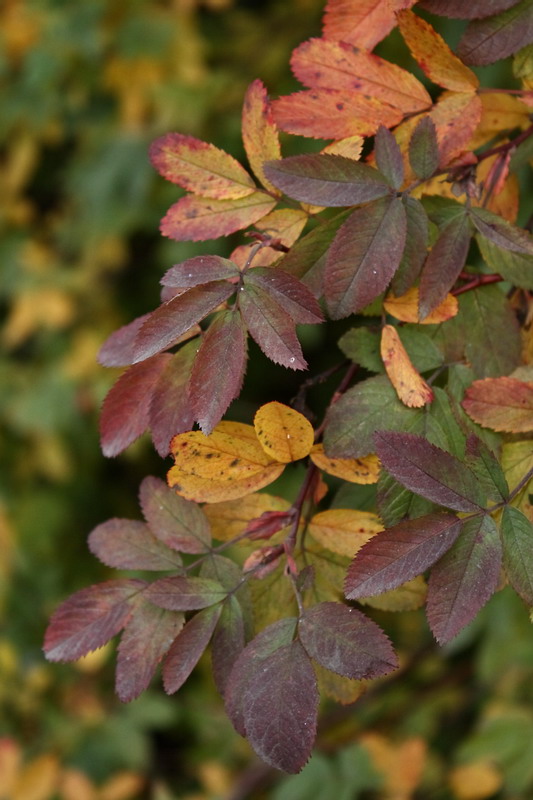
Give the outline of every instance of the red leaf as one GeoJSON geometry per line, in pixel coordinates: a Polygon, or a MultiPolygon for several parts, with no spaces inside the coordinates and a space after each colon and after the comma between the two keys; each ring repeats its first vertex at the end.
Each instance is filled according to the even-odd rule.
{"type": "Polygon", "coordinates": [[[327,39],[342,40],[371,51],[396,25],[395,11],[413,6],[414,0],[389,0],[385,2],[381,0],[328,0],[325,11],[323,23],[324,37],[327,39]]]}
{"type": "Polygon", "coordinates": [[[186,553],[197,554],[209,551],[211,542],[210,525],[203,511],[196,503],[186,500],[171,489],[162,480],[148,475],[142,482],[140,489],[140,501],[142,510],[146,520],[154,536],[168,547],[186,553]]]}
{"type": "Polygon", "coordinates": [[[486,379],[472,383],[468,388],[462,406],[471,418],[479,424],[497,431],[503,431],[517,433],[533,431],[533,382],[526,382],[508,377],[486,379]]]}
{"type": "Polygon", "coordinates": [[[301,643],[311,657],[323,667],[346,677],[354,679],[372,678],[387,674],[398,666],[398,661],[388,638],[376,624],[356,609],[336,602],[322,602],[304,611],[298,626],[298,632],[301,643]]]}
{"type": "Polygon", "coordinates": [[[436,129],[433,121],[430,116],[425,116],[420,121],[413,132],[409,142],[409,162],[416,176],[422,180],[426,180],[430,178],[437,169],[439,165],[439,152],[436,129]]]}
{"type": "Polygon", "coordinates": [[[413,286],[419,275],[427,254],[428,236],[428,218],[423,206],[419,201],[411,197],[405,197],[404,201],[406,216],[406,238],[404,251],[397,271],[392,280],[392,288],[396,297],[401,297],[413,286]]]}
{"type": "Polygon", "coordinates": [[[504,565],[507,576],[511,585],[528,606],[533,605],[533,551],[531,545],[533,538],[533,526],[531,522],[524,514],[514,507],[506,506],[503,510],[501,525],[501,530],[504,552],[504,565]]]}
{"type": "Polygon", "coordinates": [[[249,271],[246,276],[246,284],[254,285],[262,288],[287,311],[296,324],[310,324],[322,322],[324,318],[319,305],[311,292],[301,281],[279,268],[259,267],[249,271]]]}
{"type": "Polygon", "coordinates": [[[145,431],[149,424],[149,410],[153,392],[159,378],[171,359],[171,355],[163,353],[133,366],[124,372],[108,393],[103,403],[100,420],[101,447],[105,456],[112,457],[123,451],[145,431]]]}
{"type": "Polygon", "coordinates": [[[301,201],[323,206],[339,207],[365,203],[389,194],[391,190],[386,178],[370,166],[342,156],[325,154],[305,154],[284,159],[278,161],[268,162],[265,166],[265,172],[269,179],[287,195],[301,201]]]}
{"type": "Polygon", "coordinates": [[[487,17],[505,10],[516,4],[518,0],[470,0],[466,4],[465,0],[421,0],[420,6],[430,12],[436,14],[448,17],[462,19],[473,19],[487,17]]]}
{"type": "Polygon", "coordinates": [[[508,251],[524,254],[533,255],[533,236],[526,231],[516,227],[497,215],[483,208],[470,208],[470,217],[474,225],[483,237],[487,239],[497,246],[508,251]]]}
{"type": "Polygon", "coordinates": [[[425,88],[416,77],[400,67],[362,49],[357,49],[342,41],[314,38],[302,44],[294,50],[291,59],[291,67],[294,74],[301,83],[312,89],[327,89],[338,90],[370,96],[398,109],[404,114],[410,114],[422,111],[431,106],[431,99],[425,88]]]}
{"type": "Polygon", "coordinates": [[[476,511],[484,507],[486,500],[485,495],[479,482],[469,468],[449,453],[435,446],[421,436],[405,433],[378,431],[374,437],[377,453],[383,466],[397,481],[410,490],[436,503],[460,511],[476,511]]]}
{"type": "Polygon", "coordinates": [[[246,329],[243,324],[240,314],[234,311],[227,311],[217,316],[203,336],[199,350],[193,365],[189,389],[189,394],[195,418],[204,433],[208,436],[222,418],[230,404],[240,393],[244,377],[247,357],[246,329]]]}
{"type": "Polygon", "coordinates": [[[249,282],[246,275],[243,291],[239,293],[239,307],[246,325],[251,335],[267,357],[276,363],[292,369],[303,369],[307,367],[295,329],[295,322],[267,291],[249,282]]]}
{"type": "Polygon", "coordinates": [[[180,336],[193,325],[201,320],[232,295],[235,290],[234,286],[225,281],[218,281],[191,289],[170,300],[151,313],[137,335],[135,350],[135,361],[141,361],[173,345],[180,336]]]}
{"type": "Polygon", "coordinates": [[[179,569],[182,563],[180,556],[176,553],[171,551],[155,538],[146,524],[135,520],[113,518],[97,526],[89,536],[88,542],[90,551],[106,565],[114,568],[123,569],[163,571],[173,569],[179,569]]]}
{"type": "Polygon", "coordinates": [[[170,208],[161,223],[160,230],[163,235],[178,241],[203,241],[225,236],[252,225],[272,210],[276,204],[276,200],[262,191],[258,191],[247,196],[232,200],[220,200],[188,195],[182,198],[170,208]]]}
{"type": "Polygon", "coordinates": [[[348,569],[345,585],[345,594],[348,599],[355,599],[372,596],[397,587],[420,574],[435,563],[451,546],[460,532],[462,521],[452,514],[440,512],[402,522],[378,534],[368,541],[358,552],[348,569]]]}
{"type": "Polygon", "coordinates": [[[338,319],[359,311],[384,291],[399,265],[404,248],[406,232],[406,214],[401,198],[383,198],[354,211],[339,230],[328,254],[325,276],[325,296],[330,314],[333,319],[338,319]]]}
{"type": "Polygon", "coordinates": [[[173,643],[163,663],[163,679],[165,691],[169,694],[176,692],[187,679],[199,660],[208,645],[222,611],[222,603],[212,607],[204,609],[193,616],[186,624],[173,643]]]}
{"type": "Polygon", "coordinates": [[[531,0],[522,0],[501,13],[482,20],[476,20],[468,25],[457,47],[457,53],[465,63],[477,66],[482,66],[507,57],[529,43],[533,40],[533,6],[531,0]]]}
{"type": "Polygon", "coordinates": [[[371,96],[364,96],[351,92],[324,88],[298,92],[282,97],[272,102],[273,111],[276,122],[281,129],[289,133],[323,139],[343,139],[354,135],[369,136],[374,134],[381,124],[391,128],[401,122],[403,115],[401,111],[371,96]]]}
{"type": "Polygon", "coordinates": [[[185,611],[201,609],[214,605],[227,597],[227,591],[217,582],[207,578],[182,576],[181,575],[162,578],[149,585],[145,592],[145,598],[158,607],[169,610],[178,611],[185,611]]]}
{"type": "Polygon", "coordinates": [[[455,282],[465,264],[472,234],[467,213],[460,213],[441,229],[439,236],[428,255],[422,271],[420,286],[420,301],[419,308],[421,320],[425,317],[442,302],[455,282]]]}
{"type": "Polygon", "coordinates": [[[134,345],[137,334],[144,323],[150,315],[144,314],[126,325],[113,332],[106,340],[100,349],[97,358],[100,364],[107,367],[118,367],[130,365],[134,360],[134,345]]]}
{"type": "Polygon", "coordinates": [[[209,256],[197,256],[175,265],[168,270],[160,281],[163,286],[183,288],[191,288],[214,281],[240,277],[240,272],[236,265],[228,259],[217,256],[211,255],[209,256]]]}
{"type": "Polygon", "coordinates": [[[262,660],[261,673],[254,672],[250,677],[244,690],[242,704],[244,723],[247,737],[257,754],[270,765],[290,773],[298,773],[309,759],[315,738],[319,697],[314,672],[309,658],[298,641],[294,641],[279,648],[262,660]]]}
{"type": "Polygon", "coordinates": [[[183,614],[166,611],[144,602],[135,612],[123,632],[118,649],[115,686],[118,697],[123,702],[128,702],[136,698],[148,687],[157,667],[185,623],[183,614]]]}
{"type": "Polygon", "coordinates": [[[134,603],[147,584],[143,581],[132,579],[122,579],[109,581],[85,588],[68,598],[53,614],[45,635],[44,648],[47,659],[51,661],[74,661],[88,653],[101,647],[127,624],[134,610],[134,603]]]}
{"type": "Polygon", "coordinates": [[[490,516],[484,515],[463,521],[460,535],[452,546],[432,569],[429,582],[427,602],[427,615],[430,627],[436,639],[442,644],[449,641],[476,616],[495,591],[498,583],[502,557],[502,551],[498,529],[490,516]]]}
{"type": "Polygon", "coordinates": [[[245,637],[243,613],[240,604],[235,596],[230,596],[224,604],[221,616],[212,640],[212,660],[213,674],[216,686],[223,697],[226,687],[233,665],[245,646],[245,637]]]}
{"type": "Polygon", "coordinates": [[[191,430],[194,422],[194,415],[191,405],[189,390],[190,377],[199,342],[195,339],[181,348],[178,352],[174,354],[162,372],[154,388],[149,410],[149,425],[154,446],[161,457],[167,456],[170,451],[170,442],[174,435],[191,430]]]}
{"type": "Polygon", "coordinates": [[[394,136],[387,128],[380,126],[375,137],[375,154],[376,164],[379,170],[386,178],[390,184],[396,189],[400,188],[404,180],[404,173],[402,153],[394,136]]]}
{"type": "Polygon", "coordinates": [[[243,705],[243,697],[249,683],[254,676],[260,676],[263,672],[263,662],[278,649],[292,642],[296,629],[297,618],[284,618],[267,627],[249,643],[236,660],[226,686],[225,705],[227,713],[235,728],[242,736],[246,735],[244,724],[243,705]]]}
{"type": "Polygon", "coordinates": [[[470,434],[467,439],[466,446],[466,456],[465,460],[480,482],[488,497],[498,503],[505,502],[509,496],[509,488],[505,476],[499,463],[496,457],[482,440],[481,440],[474,434],[470,434]]]}
{"type": "Polygon", "coordinates": [[[209,143],[178,133],[169,133],[155,140],[150,147],[150,159],[153,165],[164,178],[177,184],[183,188],[205,197],[224,199],[242,198],[254,192],[256,187],[250,175],[232,156],[209,143]]]}

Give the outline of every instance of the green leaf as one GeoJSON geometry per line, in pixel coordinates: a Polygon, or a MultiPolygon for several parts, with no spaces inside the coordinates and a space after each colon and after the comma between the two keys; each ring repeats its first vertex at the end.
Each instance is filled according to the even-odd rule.
{"type": "Polygon", "coordinates": [[[515,590],[529,606],[533,605],[533,525],[527,517],[519,510],[511,506],[506,506],[503,511],[501,522],[501,530],[504,552],[504,567],[510,583],[515,590]]]}
{"type": "Polygon", "coordinates": [[[395,189],[399,189],[404,181],[404,171],[402,155],[400,148],[393,134],[385,126],[380,126],[375,136],[375,156],[377,167],[395,189]]]}
{"type": "Polygon", "coordinates": [[[422,118],[414,130],[409,143],[409,159],[411,167],[418,178],[422,180],[426,180],[430,178],[439,166],[439,152],[435,125],[432,119],[428,116],[422,118]]]}
{"type": "Polygon", "coordinates": [[[499,247],[493,242],[478,234],[476,240],[483,259],[490,268],[495,272],[499,272],[507,281],[511,282],[514,286],[531,290],[533,289],[533,255],[515,252],[499,247]]]}
{"type": "Polygon", "coordinates": [[[505,58],[533,40],[533,0],[523,0],[515,5],[499,14],[480,20],[476,20],[468,25],[457,47],[457,54],[466,64],[478,66],[486,65],[505,58]]]}

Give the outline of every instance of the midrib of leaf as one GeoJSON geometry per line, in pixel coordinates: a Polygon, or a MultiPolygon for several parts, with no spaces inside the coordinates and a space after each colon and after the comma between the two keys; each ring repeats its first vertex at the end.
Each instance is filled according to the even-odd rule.
{"type": "MultiPolygon", "coordinates": [[[[177,162],[180,162],[186,165],[191,165],[195,168],[202,171],[207,175],[215,175],[226,180],[249,189],[250,193],[251,194],[257,191],[262,191],[254,185],[244,182],[244,179],[238,179],[221,171],[214,168],[207,168],[202,164],[198,164],[193,158],[187,159],[180,156],[173,156],[177,162]]],[[[235,162],[240,166],[239,162],[235,162]]]]}
{"type": "MultiPolygon", "coordinates": [[[[459,497],[467,500],[475,505],[482,510],[483,507],[466,495],[459,493],[455,488],[451,487],[446,483],[444,483],[433,475],[425,470],[422,466],[407,456],[404,455],[405,460],[409,463],[414,465],[418,470],[424,474],[433,481],[435,481],[446,488],[451,491],[459,497]]],[[[414,494],[418,494],[418,492],[411,492],[414,494]]],[[[468,469],[467,467],[464,468],[468,469]]]]}
{"type": "Polygon", "coordinates": [[[345,294],[347,296],[358,276],[360,271],[363,269],[369,253],[373,247],[374,243],[378,237],[385,222],[387,214],[392,204],[392,199],[383,215],[377,228],[368,246],[365,254],[352,278],[348,287],[346,287],[345,294]]]}
{"type": "Polygon", "coordinates": [[[507,26],[512,24],[522,13],[526,8],[532,4],[532,0],[526,1],[524,4],[520,3],[516,6],[510,8],[501,14],[502,17],[508,17],[508,19],[503,20],[500,25],[491,31],[485,38],[480,41],[472,48],[465,53],[463,53],[463,56],[470,57],[478,48],[482,47],[494,37],[504,31],[507,26]]]}

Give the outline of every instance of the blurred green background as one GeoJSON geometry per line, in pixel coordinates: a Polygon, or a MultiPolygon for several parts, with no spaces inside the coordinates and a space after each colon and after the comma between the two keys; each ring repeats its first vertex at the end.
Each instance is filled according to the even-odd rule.
{"type": "MultiPolygon", "coordinates": [[[[291,48],[320,31],[322,0],[30,0],[4,0],[0,6],[0,300],[2,307],[0,374],[0,623],[0,800],[206,800],[272,797],[276,800],[375,798],[531,797],[533,782],[533,638],[525,610],[503,591],[442,657],[436,651],[417,611],[383,622],[402,651],[420,654],[410,669],[351,709],[327,706],[317,754],[301,776],[287,779],[260,765],[226,719],[204,662],[178,696],[168,699],[157,684],[140,699],[124,707],[113,696],[113,650],[109,646],[75,666],[48,665],[40,649],[50,612],[71,592],[110,576],[87,551],[86,536],[95,525],[111,516],[137,516],[137,487],[145,474],[163,475],[166,469],[145,437],[114,461],[103,459],[98,444],[99,404],[119,373],[97,366],[96,351],[111,331],[158,304],[158,279],[170,265],[200,252],[227,254],[241,240],[179,245],[158,235],[159,220],[177,196],[176,188],[156,175],[146,157],[152,139],[173,130],[211,141],[242,159],[240,112],[245,87],[258,76],[275,96],[297,88],[288,66],[291,48]],[[474,772],[455,780],[462,761],[474,772]]],[[[247,380],[248,393],[235,413],[245,418],[258,403],[293,395],[300,381],[273,367],[266,381],[262,365],[247,380]]],[[[402,64],[407,54],[395,34],[379,51],[402,64]]],[[[309,344],[326,363],[335,340],[310,337],[309,344]]],[[[456,37],[454,22],[442,27],[456,37]]]]}

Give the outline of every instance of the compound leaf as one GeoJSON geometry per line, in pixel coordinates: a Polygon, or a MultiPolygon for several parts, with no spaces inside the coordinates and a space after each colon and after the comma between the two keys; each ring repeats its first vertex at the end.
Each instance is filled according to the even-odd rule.
{"type": "Polygon", "coordinates": [[[99,525],[90,533],[88,541],[90,551],[101,561],[108,566],[119,569],[148,570],[161,571],[173,569],[179,569],[182,563],[180,556],[155,538],[147,525],[140,521],[134,520],[113,518],[99,525]]]}

